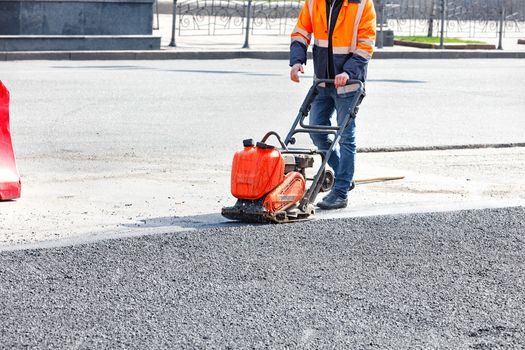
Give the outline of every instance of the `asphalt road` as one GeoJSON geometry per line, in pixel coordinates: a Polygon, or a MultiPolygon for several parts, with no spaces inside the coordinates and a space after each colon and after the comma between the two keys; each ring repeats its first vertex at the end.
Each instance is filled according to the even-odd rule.
{"type": "MultiPolygon", "coordinates": [[[[289,82],[287,61],[245,60],[213,61],[41,61],[0,63],[0,77],[11,92],[11,129],[23,186],[21,200],[0,204],[0,246],[80,236],[135,233],[145,227],[150,231],[167,230],[193,222],[200,226],[221,220],[215,214],[234,201],[229,192],[229,175],[232,156],[246,137],[261,138],[270,128],[282,133],[288,129],[310,84],[313,66],[308,63],[302,84],[289,82]]],[[[525,60],[371,60],[366,95],[358,119],[358,147],[419,146],[524,142],[525,78],[525,60]]],[[[405,180],[393,183],[367,185],[352,194],[351,206],[341,216],[380,212],[445,209],[454,202],[465,208],[520,205],[525,201],[525,180],[522,175],[525,164],[525,148],[386,154],[358,154],[357,178],[405,175],[405,180]]]]}
{"type": "MultiPolygon", "coordinates": [[[[310,84],[313,73],[308,63],[302,84],[290,83],[288,62],[240,59],[234,60],[208,61],[204,60],[79,62],[58,61],[26,62],[7,62],[0,64],[0,77],[12,92],[13,131],[17,136],[14,141],[19,155],[67,155],[75,159],[96,155],[124,160],[143,159],[191,159],[228,160],[243,138],[249,137],[260,138],[269,128],[282,132],[288,129],[310,84]]],[[[377,60],[370,63],[367,87],[368,94],[362,106],[358,123],[359,146],[435,145],[446,144],[523,142],[523,127],[525,60],[483,60],[377,60]]],[[[105,170],[103,166],[91,170],[105,170]]]]}
{"type": "Polygon", "coordinates": [[[61,349],[230,348],[429,349],[517,349],[525,347],[525,223],[525,208],[515,208],[430,214],[418,214],[319,221],[286,225],[247,226],[112,240],[70,247],[0,252],[0,347],[6,349],[28,348],[61,349]]]}

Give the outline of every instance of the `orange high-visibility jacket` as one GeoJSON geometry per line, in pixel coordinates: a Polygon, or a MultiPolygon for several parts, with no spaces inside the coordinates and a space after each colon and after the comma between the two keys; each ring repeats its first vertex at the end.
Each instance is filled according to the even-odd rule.
{"type": "Polygon", "coordinates": [[[306,0],[298,19],[297,24],[291,35],[290,56],[290,67],[297,63],[306,64],[307,58],[307,48],[311,41],[313,33],[314,40],[313,53],[315,77],[323,79],[330,78],[345,71],[350,78],[365,81],[368,63],[372,55],[376,34],[376,17],[373,0],[306,0]]]}

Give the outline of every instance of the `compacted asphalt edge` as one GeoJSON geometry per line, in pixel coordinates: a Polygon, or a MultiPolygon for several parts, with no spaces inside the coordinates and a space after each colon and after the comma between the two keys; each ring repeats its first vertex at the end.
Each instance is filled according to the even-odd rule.
{"type": "Polygon", "coordinates": [[[0,252],[0,348],[282,348],[340,348],[369,349],[377,348],[504,349],[525,347],[525,222],[525,207],[323,220],[285,225],[223,227],[150,236],[110,240],[58,248],[0,252]]]}

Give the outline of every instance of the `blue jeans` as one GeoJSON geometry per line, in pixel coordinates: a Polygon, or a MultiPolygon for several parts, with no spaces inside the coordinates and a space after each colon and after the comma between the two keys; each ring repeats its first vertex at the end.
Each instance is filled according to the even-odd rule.
{"type": "MultiPolygon", "coordinates": [[[[356,152],[355,129],[355,120],[352,120],[342,134],[338,145],[328,160],[328,163],[335,173],[335,183],[332,190],[340,196],[346,199],[354,174],[356,152]]],[[[328,86],[318,88],[319,93],[312,103],[309,121],[311,125],[319,125],[328,126],[332,124],[330,120],[335,110],[337,115],[337,124],[341,125],[350,108],[356,92],[351,92],[338,95],[334,85],[326,85],[328,86]]],[[[333,137],[326,134],[310,134],[313,142],[319,150],[325,151],[328,150],[332,142],[333,137]]]]}

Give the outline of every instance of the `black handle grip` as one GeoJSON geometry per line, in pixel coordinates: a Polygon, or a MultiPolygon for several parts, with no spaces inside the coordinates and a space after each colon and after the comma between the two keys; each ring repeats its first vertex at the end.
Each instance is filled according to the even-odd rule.
{"type": "MultiPolygon", "coordinates": [[[[316,86],[323,83],[334,84],[335,80],[333,79],[316,79],[318,78],[314,79],[314,83],[316,86]]],[[[359,85],[359,88],[363,88],[363,84],[364,85],[362,81],[355,79],[348,79],[346,83],[346,85],[350,85],[357,84],[359,85]]]]}
{"type": "Polygon", "coordinates": [[[286,146],[281,139],[280,135],[278,133],[274,131],[270,131],[265,134],[261,141],[261,143],[265,143],[270,136],[274,135],[284,150],[285,148],[286,150],[286,146]]]}

